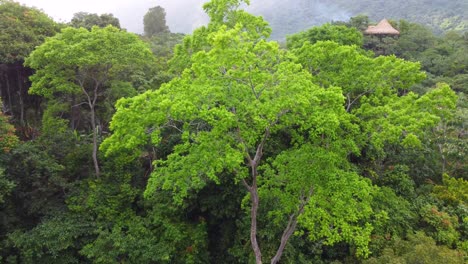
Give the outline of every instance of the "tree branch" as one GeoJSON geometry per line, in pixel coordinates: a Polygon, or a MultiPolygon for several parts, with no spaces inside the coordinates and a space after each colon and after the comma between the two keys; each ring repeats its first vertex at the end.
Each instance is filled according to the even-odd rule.
{"type": "Polygon", "coordinates": [[[308,195],[306,196],[302,192],[300,199],[301,203],[297,212],[294,213],[289,216],[289,220],[281,238],[281,242],[276,254],[271,260],[271,264],[275,264],[278,263],[284,251],[286,245],[291,236],[294,232],[296,228],[297,224],[297,220],[298,218],[303,212],[310,199],[313,194],[313,189],[312,187],[309,191],[308,195]]]}

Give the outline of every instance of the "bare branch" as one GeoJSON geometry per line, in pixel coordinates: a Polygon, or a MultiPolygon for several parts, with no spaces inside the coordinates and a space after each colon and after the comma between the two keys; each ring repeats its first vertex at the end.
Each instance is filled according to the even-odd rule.
{"type": "Polygon", "coordinates": [[[78,104],[76,104],[71,106],[72,108],[80,106],[86,104],[88,104],[88,102],[82,102],[78,104]]]}
{"type": "Polygon", "coordinates": [[[374,89],[373,89],[366,91],[358,95],[354,100],[350,102],[350,98],[349,94],[347,95],[348,99],[348,104],[346,110],[348,113],[350,110],[352,105],[361,97],[369,93],[373,92],[374,89]]]}

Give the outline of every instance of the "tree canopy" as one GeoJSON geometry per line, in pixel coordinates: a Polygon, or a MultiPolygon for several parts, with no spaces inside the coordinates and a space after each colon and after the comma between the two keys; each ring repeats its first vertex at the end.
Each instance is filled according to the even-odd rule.
{"type": "Polygon", "coordinates": [[[58,30],[57,24],[46,14],[35,8],[27,7],[16,2],[8,0],[0,0],[0,63],[10,63],[24,60],[34,48],[42,43],[45,39],[47,37],[53,36],[58,30]]]}
{"type": "MultiPolygon", "coordinates": [[[[189,56],[190,64],[179,77],[158,89],[133,98],[119,101],[111,126],[114,133],[102,145],[108,155],[122,151],[128,155],[148,144],[160,149],[165,140],[165,131],[169,129],[180,136],[170,155],[155,161],[155,167],[145,193],[150,197],[160,190],[172,191],[176,202],[180,203],[192,193],[204,188],[210,181],[221,182],[220,177],[229,177],[245,186],[250,202],[250,239],[257,264],[264,259],[258,240],[258,207],[266,201],[277,200],[276,205],[265,213],[276,223],[285,227],[278,250],[270,256],[272,263],[278,262],[288,241],[298,225],[307,232],[312,240],[325,239],[329,245],[343,240],[356,245],[358,256],[370,254],[367,246],[372,229],[370,225],[355,225],[361,221],[369,221],[373,211],[371,206],[374,187],[357,174],[347,160],[349,154],[360,155],[360,148],[369,145],[380,151],[387,144],[402,144],[409,147],[418,145],[418,134],[438,122],[437,112],[430,115],[432,109],[424,108],[438,102],[439,97],[431,95],[420,99],[412,93],[402,96],[398,94],[423,78],[418,65],[391,57],[372,59],[356,46],[341,46],[333,42],[320,42],[304,45],[301,49],[292,53],[280,50],[277,44],[265,40],[257,31],[260,27],[244,27],[243,18],[250,22],[256,19],[235,10],[237,1],[213,1],[204,6],[212,20],[208,26],[197,31],[185,41],[201,38],[205,48],[189,56]],[[415,118],[425,115],[427,121],[415,126],[414,121],[408,114],[417,111],[415,118]],[[321,60],[320,65],[312,66],[310,58],[321,60]],[[369,79],[356,81],[353,76],[360,75],[369,79]],[[361,128],[370,138],[362,138],[359,132],[361,128]],[[302,65],[294,62],[296,52],[302,65]],[[424,104],[429,98],[435,98],[429,105],[424,104]],[[325,69],[331,60],[333,69],[325,69]],[[355,102],[359,110],[351,110],[355,102]],[[421,105],[420,109],[413,108],[412,104],[421,105]],[[280,143],[284,148],[272,148],[280,143]],[[350,78],[341,78],[344,72],[350,78]],[[241,18],[231,22],[233,16],[241,18]],[[388,115],[392,117],[388,120],[382,119],[388,115]],[[374,116],[377,110],[382,114],[374,116]]],[[[456,97],[452,96],[446,107],[453,108],[456,97]]],[[[350,31],[362,41],[359,31],[350,31]]],[[[450,89],[441,92],[451,94],[450,89]]]]}
{"type": "MultiPolygon", "coordinates": [[[[264,19],[244,11],[248,0],[211,0],[203,7],[210,21],[189,35],[161,32],[151,36],[138,36],[112,26],[99,25],[101,18],[94,14],[80,13],[87,26],[67,27],[56,35],[45,38],[49,23],[42,30],[29,23],[30,15],[17,15],[14,23],[43,40],[25,56],[0,62],[0,95],[5,102],[0,112],[0,263],[283,263],[411,263],[422,261],[430,263],[465,263],[468,258],[467,134],[466,61],[466,36],[453,32],[437,37],[430,30],[407,21],[389,21],[402,33],[399,39],[361,37],[361,32],[370,22],[367,16],[352,17],[349,22],[335,22],[298,33],[288,38],[288,47],[271,40],[272,29],[264,19]]],[[[0,0],[8,22],[13,10],[25,8],[13,2],[0,0]]],[[[11,32],[0,38],[7,45],[22,42],[11,32]]],[[[311,2],[301,0],[294,10],[307,9],[311,2]]]]}
{"type": "Polygon", "coordinates": [[[88,106],[91,114],[90,121],[93,133],[93,159],[96,175],[99,175],[99,167],[97,159],[98,133],[98,125],[96,113],[96,106],[98,99],[102,98],[106,89],[113,87],[131,86],[131,77],[133,73],[140,71],[152,61],[152,55],[147,45],[140,40],[136,35],[122,31],[112,26],[101,28],[95,26],[89,31],[84,28],[67,28],[37,48],[27,59],[25,64],[37,71],[31,77],[32,84],[29,92],[51,99],[62,94],[75,95],[79,98],[78,104],[82,102],[88,106]]]}
{"type": "Polygon", "coordinates": [[[81,12],[75,13],[70,22],[70,26],[78,28],[83,27],[89,30],[91,30],[93,26],[97,26],[103,28],[109,25],[111,25],[117,28],[120,28],[120,24],[119,19],[113,16],[113,14],[103,14],[99,15],[94,13],[81,12]]]}

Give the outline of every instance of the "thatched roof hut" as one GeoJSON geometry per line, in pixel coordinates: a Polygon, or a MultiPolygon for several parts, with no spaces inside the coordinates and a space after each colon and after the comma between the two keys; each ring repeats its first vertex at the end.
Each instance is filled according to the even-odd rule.
{"type": "Polygon", "coordinates": [[[376,26],[370,26],[365,30],[364,34],[371,35],[400,35],[400,32],[391,26],[391,24],[385,19],[381,20],[376,26]]]}

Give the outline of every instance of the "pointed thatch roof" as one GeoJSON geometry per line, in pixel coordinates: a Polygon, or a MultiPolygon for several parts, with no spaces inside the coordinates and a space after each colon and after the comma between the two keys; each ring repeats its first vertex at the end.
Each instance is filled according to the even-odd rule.
{"type": "Polygon", "coordinates": [[[381,20],[376,26],[370,26],[366,29],[364,33],[366,34],[373,35],[399,35],[400,33],[399,31],[392,27],[390,23],[385,19],[381,20]]]}

